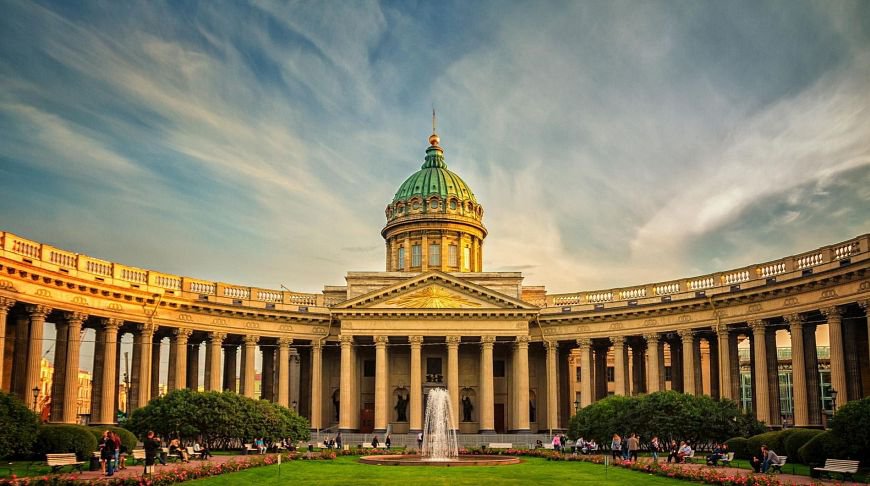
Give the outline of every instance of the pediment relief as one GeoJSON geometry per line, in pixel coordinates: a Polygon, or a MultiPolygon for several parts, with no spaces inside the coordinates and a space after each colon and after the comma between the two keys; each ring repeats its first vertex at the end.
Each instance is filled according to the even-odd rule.
{"type": "Polygon", "coordinates": [[[377,303],[376,308],[412,308],[435,309],[458,308],[488,308],[495,307],[490,303],[438,285],[430,285],[425,287],[412,290],[394,298],[377,303]]]}

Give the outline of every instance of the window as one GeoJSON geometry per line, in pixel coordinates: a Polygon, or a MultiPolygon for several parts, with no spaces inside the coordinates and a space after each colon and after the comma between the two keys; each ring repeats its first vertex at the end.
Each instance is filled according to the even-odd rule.
{"type": "Polygon", "coordinates": [[[499,378],[505,378],[505,360],[495,360],[493,364],[493,376],[499,378]]]}
{"type": "Polygon", "coordinates": [[[452,210],[456,210],[457,208],[457,204],[456,200],[451,200],[450,203],[450,209],[452,210]]]}
{"type": "Polygon", "coordinates": [[[435,199],[434,199],[430,201],[430,208],[433,209],[438,209],[439,207],[439,201],[435,199]]]}
{"type": "Polygon", "coordinates": [[[452,267],[458,267],[458,250],[457,245],[449,245],[448,250],[448,265],[452,267]]]}
{"type": "Polygon", "coordinates": [[[608,366],[606,370],[607,380],[609,382],[615,382],[615,368],[612,366],[608,366]]]}
{"type": "Polygon", "coordinates": [[[466,271],[470,270],[470,247],[466,246],[463,249],[463,269],[466,271]]]}
{"type": "Polygon", "coordinates": [[[440,244],[429,244],[429,266],[439,266],[441,262],[440,263],[441,258],[440,251],[441,253],[441,248],[440,244]]]}
{"type": "Polygon", "coordinates": [[[399,270],[403,270],[405,267],[405,248],[401,246],[398,250],[397,267],[399,270]]]}
{"type": "Polygon", "coordinates": [[[375,377],[375,360],[363,360],[363,377],[375,377]]]}
{"type": "Polygon", "coordinates": [[[664,369],[665,381],[672,381],[672,370],[671,366],[665,366],[664,369]]]}
{"type": "Polygon", "coordinates": [[[427,362],[426,370],[427,375],[442,375],[442,359],[438,357],[428,357],[427,362]]]}
{"type": "Polygon", "coordinates": [[[581,382],[582,371],[582,367],[581,366],[577,366],[575,369],[575,381],[577,382],[581,382]]]}
{"type": "Polygon", "coordinates": [[[421,245],[412,245],[412,258],[411,267],[417,267],[421,266],[422,255],[421,250],[421,245]]]}

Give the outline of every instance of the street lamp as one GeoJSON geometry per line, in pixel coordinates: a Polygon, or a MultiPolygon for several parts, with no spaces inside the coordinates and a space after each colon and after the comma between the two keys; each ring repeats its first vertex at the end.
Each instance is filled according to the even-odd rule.
{"type": "Polygon", "coordinates": [[[832,413],[835,413],[837,408],[837,397],[838,393],[837,390],[836,390],[832,388],[830,391],[832,402],[832,413]]]}
{"type": "Polygon", "coordinates": [[[580,402],[578,398],[574,403],[575,409],[575,414],[579,412],[580,402]]]}
{"type": "Polygon", "coordinates": [[[34,411],[37,411],[37,402],[40,391],[40,388],[37,386],[30,391],[32,391],[33,399],[33,407],[32,407],[34,411]]]}
{"type": "Polygon", "coordinates": [[[292,401],[292,407],[294,411],[297,411],[297,404],[298,404],[296,400],[292,401]]]}

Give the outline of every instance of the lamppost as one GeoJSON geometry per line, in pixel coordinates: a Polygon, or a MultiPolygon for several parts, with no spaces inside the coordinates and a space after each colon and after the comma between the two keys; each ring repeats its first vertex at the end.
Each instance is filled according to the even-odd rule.
{"type": "Polygon", "coordinates": [[[32,391],[33,399],[33,404],[32,409],[33,407],[34,412],[37,412],[37,402],[40,391],[40,388],[37,386],[30,391],[32,391]]]}
{"type": "Polygon", "coordinates": [[[298,412],[297,407],[298,404],[296,400],[292,401],[292,406],[293,410],[298,412]]]}
{"type": "Polygon", "coordinates": [[[832,388],[830,391],[832,402],[832,414],[836,412],[837,406],[837,399],[838,391],[832,388]]]}
{"type": "Polygon", "coordinates": [[[575,409],[575,415],[579,412],[580,404],[580,402],[578,398],[574,403],[575,409]]]}

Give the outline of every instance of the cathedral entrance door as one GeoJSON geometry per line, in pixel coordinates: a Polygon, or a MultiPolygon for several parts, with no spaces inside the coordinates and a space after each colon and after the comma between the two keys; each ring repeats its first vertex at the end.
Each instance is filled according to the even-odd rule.
{"type": "Polygon", "coordinates": [[[372,433],[374,429],[374,403],[366,403],[361,411],[360,420],[360,433],[372,433]]]}
{"type": "Polygon", "coordinates": [[[505,433],[505,409],[504,404],[498,403],[494,405],[494,426],[496,433],[502,434],[505,433]]]}

